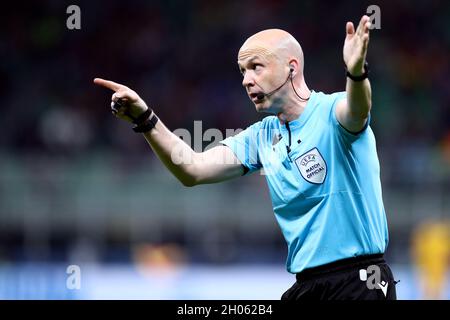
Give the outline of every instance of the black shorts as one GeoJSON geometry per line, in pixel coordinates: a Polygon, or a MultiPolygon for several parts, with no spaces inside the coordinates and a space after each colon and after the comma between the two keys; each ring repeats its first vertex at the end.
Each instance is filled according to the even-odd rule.
{"type": "Polygon", "coordinates": [[[397,282],[395,281],[391,270],[385,261],[382,254],[357,257],[341,260],[317,267],[307,269],[296,275],[297,282],[281,296],[281,300],[396,300],[396,291],[395,286],[397,282]]]}

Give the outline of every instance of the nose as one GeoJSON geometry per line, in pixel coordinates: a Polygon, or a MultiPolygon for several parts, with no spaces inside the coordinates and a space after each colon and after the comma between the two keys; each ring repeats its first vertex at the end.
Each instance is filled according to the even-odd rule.
{"type": "Polygon", "coordinates": [[[247,73],[246,71],[243,78],[242,85],[246,88],[252,86],[255,84],[254,79],[252,75],[252,73],[247,71],[247,73]]]}

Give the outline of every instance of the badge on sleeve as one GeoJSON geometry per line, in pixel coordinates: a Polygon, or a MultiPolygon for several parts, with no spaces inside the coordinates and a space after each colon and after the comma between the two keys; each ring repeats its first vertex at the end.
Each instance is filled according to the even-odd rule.
{"type": "Polygon", "coordinates": [[[325,161],[317,148],[313,148],[297,158],[295,162],[303,178],[307,181],[314,184],[322,184],[326,178],[327,170],[326,162],[325,161]]]}

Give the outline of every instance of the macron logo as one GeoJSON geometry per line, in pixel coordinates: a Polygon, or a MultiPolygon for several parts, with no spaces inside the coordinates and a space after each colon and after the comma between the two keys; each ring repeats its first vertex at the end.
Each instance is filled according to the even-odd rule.
{"type": "Polygon", "coordinates": [[[381,284],[379,282],[378,285],[379,287],[382,291],[385,297],[386,297],[387,293],[388,283],[387,283],[384,281],[382,281],[381,284]]]}

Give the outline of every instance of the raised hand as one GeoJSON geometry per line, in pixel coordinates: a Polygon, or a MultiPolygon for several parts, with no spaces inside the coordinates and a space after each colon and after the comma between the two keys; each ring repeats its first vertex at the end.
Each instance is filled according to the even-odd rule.
{"type": "Polygon", "coordinates": [[[125,86],[121,84],[112,81],[106,80],[99,78],[95,78],[94,83],[101,86],[109,89],[113,91],[111,106],[120,99],[121,106],[117,112],[113,112],[114,115],[119,118],[125,120],[129,122],[133,122],[132,118],[136,119],[146,111],[148,110],[146,103],[142,100],[136,92],[125,86]]]}
{"type": "Polygon", "coordinates": [[[346,36],[344,45],[343,50],[343,58],[348,70],[351,74],[356,76],[360,75],[364,73],[364,64],[366,57],[369,40],[370,18],[365,14],[361,19],[355,33],[354,26],[352,22],[347,22],[346,27],[346,36]]]}

